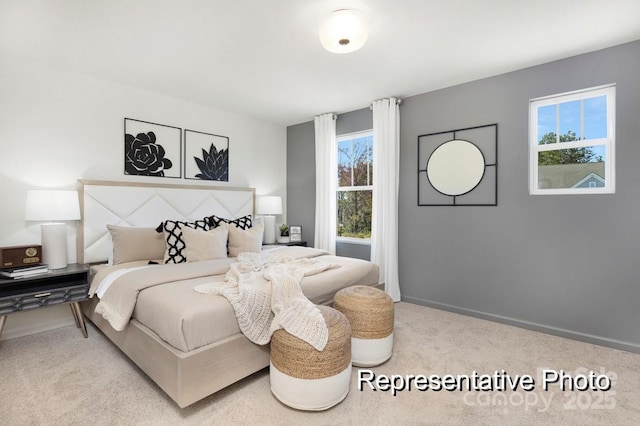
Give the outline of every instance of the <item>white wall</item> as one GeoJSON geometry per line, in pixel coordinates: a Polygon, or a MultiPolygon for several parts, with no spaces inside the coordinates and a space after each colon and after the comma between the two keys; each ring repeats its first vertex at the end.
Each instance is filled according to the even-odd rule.
{"type": "MultiPolygon", "coordinates": [[[[125,176],[123,170],[123,121],[125,117],[221,135],[229,136],[229,182],[219,185],[256,187],[256,193],[286,196],[286,128],[249,117],[114,83],[60,70],[2,58],[0,64],[0,246],[40,243],[39,224],[24,222],[24,204],[27,190],[41,188],[75,189],[77,179],[95,179],[192,184],[200,183],[194,180],[125,176]]],[[[72,315],[65,305],[34,312],[17,313],[8,316],[2,340],[34,331],[73,323],[72,315]]],[[[68,223],[68,252],[70,262],[76,262],[74,223],[68,223]]]]}

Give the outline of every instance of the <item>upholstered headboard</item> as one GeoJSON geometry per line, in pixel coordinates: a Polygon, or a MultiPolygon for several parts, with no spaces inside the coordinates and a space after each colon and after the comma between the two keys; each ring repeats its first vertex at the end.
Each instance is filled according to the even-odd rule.
{"type": "Polygon", "coordinates": [[[78,180],[81,216],[77,231],[78,263],[91,263],[107,261],[112,251],[110,236],[106,224],[142,227],[155,227],[165,220],[197,220],[213,214],[227,218],[235,218],[254,213],[255,195],[255,188],[236,188],[215,186],[138,183],[106,181],[78,180]]]}

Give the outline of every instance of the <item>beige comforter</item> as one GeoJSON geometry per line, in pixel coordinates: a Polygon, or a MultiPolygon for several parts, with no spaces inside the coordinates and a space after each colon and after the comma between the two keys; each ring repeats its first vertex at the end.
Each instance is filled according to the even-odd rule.
{"type": "Polygon", "coordinates": [[[211,261],[188,263],[155,265],[147,268],[130,271],[114,281],[96,306],[95,312],[102,315],[114,329],[120,331],[124,329],[128,323],[134,310],[138,295],[141,291],[147,288],[176,281],[212,276],[223,274],[228,270],[229,262],[211,261]]]}
{"type": "MultiPolygon", "coordinates": [[[[125,328],[132,316],[136,303],[138,295],[143,289],[172,282],[225,274],[235,259],[228,259],[205,261],[188,263],[153,265],[146,268],[133,270],[121,276],[113,282],[105,293],[96,307],[95,312],[103,316],[115,330],[120,331],[125,328]]],[[[298,250],[293,249],[291,253],[286,254],[292,258],[311,258],[326,254],[326,251],[314,249],[298,250]]],[[[96,275],[91,287],[90,294],[93,295],[102,280],[107,278],[107,274],[115,271],[101,271],[103,275],[96,275]]]]}
{"type": "MultiPolygon", "coordinates": [[[[229,267],[236,258],[177,265],[158,265],[129,273],[128,284],[121,278],[113,282],[112,287],[102,297],[108,312],[125,324],[131,308],[131,302],[135,305],[132,318],[178,350],[188,352],[209,344],[222,341],[241,332],[232,305],[222,296],[204,295],[192,290],[197,285],[214,282],[222,282],[229,267]],[[110,294],[114,288],[125,287],[121,294],[110,294]],[[186,277],[202,275],[198,278],[180,278],[164,284],[158,284],[182,276],[186,277]],[[197,268],[181,276],[182,269],[188,270],[197,268]],[[130,295],[128,303],[122,294],[130,295]],[[150,278],[154,284],[147,282],[150,278]],[[160,276],[154,278],[153,273],[160,276]]],[[[342,265],[341,267],[303,278],[301,284],[302,293],[315,304],[329,304],[338,290],[354,285],[374,285],[378,283],[378,267],[372,263],[357,259],[327,255],[318,250],[301,247],[284,247],[271,251],[296,258],[313,257],[316,261],[342,265]]],[[[95,268],[91,291],[93,295],[101,280],[114,271],[125,268],[145,266],[147,262],[140,261],[119,265],[95,268]]]]}

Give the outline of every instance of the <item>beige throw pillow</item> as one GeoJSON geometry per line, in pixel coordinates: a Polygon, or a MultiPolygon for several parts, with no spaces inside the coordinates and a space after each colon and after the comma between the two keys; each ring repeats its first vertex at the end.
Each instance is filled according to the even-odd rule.
{"type": "Polygon", "coordinates": [[[194,262],[207,260],[222,259],[227,257],[227,246],[228,226],[225,222],[217,227],[208,231],[186,227],[182,227],[182,235],[185,245],[183,253],[187,262],[194,262]]]}
{"type": "Polygon", "coordinates": [[[155,228],[134,227],[111,225],[106,225],[109,231],[111,236],[113,247],[113,264],[119,264],[133,261],[146,260],[158,260],[163,258],[165,251],[165,242],[163,234],[157,232],[155,228]]]}
{"type": "Polygon", "coordinates": [[[263,234],[264,227],[262,224],[258,224],[246,230],[243,230],[234,226],[229,226],[229,257],[237,257],[239,253],[246,252],[260,252],[262,248],[263,234]]]}

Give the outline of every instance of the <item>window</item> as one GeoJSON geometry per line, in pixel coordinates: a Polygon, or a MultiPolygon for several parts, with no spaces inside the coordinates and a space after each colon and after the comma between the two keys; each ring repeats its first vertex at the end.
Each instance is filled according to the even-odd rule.
{"type": "Polygon", "coordinates": [[[611,85],[530,100],[529,142],[530,146],[530,194],[574,194],[615,193],[615,86],[611,85]]]}
{"type": "Polygon", "coordinates": [[[373,152],[373,135],[371,131],[338,136],[337,141],[338,152],[337,159],[338,163],[337,190],[337,238],[371,239],[371,230],[373,166],[372,162],[373,152]]]}

